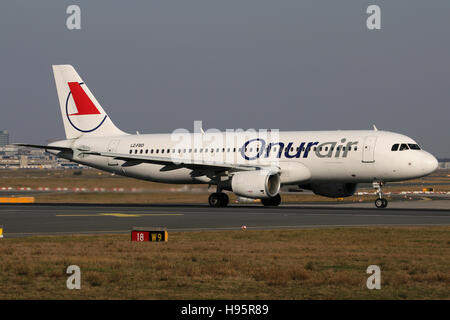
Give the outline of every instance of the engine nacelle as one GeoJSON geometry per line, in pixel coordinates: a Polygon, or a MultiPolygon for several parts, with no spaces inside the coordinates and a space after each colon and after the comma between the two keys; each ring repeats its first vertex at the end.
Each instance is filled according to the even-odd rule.
{"type": "Polygon", "coordinates": [[[273,197],[277,195],[280,189],[280,175],[275,172],[267,170],[259,170],[255,171],[246,171],[238,172],[234,174],[231,180],[231,188],[233,192],[237,195],[250,198],[268,198],[273,197]]]}
{"type": "Polygon", "coordinates": [[[307,185],[300,185],[300,188],[312,190],[315,194],[328,197],[335,198],[352,196],[355,192],[357,187],[357,183],[311,183],[307,185]]]}

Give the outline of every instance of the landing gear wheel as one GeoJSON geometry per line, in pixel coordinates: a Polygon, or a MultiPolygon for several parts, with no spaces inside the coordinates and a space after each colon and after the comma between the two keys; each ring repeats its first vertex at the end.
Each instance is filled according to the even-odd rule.
{"type": "Polygon", "coordinates": [[[278,193],[276,196],[270,198],[262,199],[261,198],[261,203],[265,206],[276,206],[280,205],[281,201],[281,197],[278,193]]]}
{"type": "Polygon", "coordinates": [[[375,200],[375,206],[378,208],[383,208],[387,207],[388,201],[384,198],[379,198],[375,200]]]}
{"type": "Polygon", "coordinates": [[[382,196],[382,188],[384,185],[384,183],[380,181],[381,182],[374,181],[373,184],[373,188],[377,189],[378,197],[375,201],[375,206],[378,208],[383,208],[387,207],[388,203],[388,201],[384,198],[382,196]]]}
{"type": "Polygon", "coordinates": [[[210,206],[213,207],[225,207],[228,205],[229,201],[229,197],[224,193],[220,192],[215,192],[217,193],[212,193],[209,197],[208,201],[210,206]]]}

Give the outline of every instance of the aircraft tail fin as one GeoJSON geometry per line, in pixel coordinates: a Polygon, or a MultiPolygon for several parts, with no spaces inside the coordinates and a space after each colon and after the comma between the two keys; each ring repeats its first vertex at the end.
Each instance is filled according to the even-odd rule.
{"type": "Polygon", "coordinates": [[[89,89],[85,83],[71,65],[53,65],[53,70],[64,127],[67,139],[74,139],[82,137],[107,136],[113,136],[127,134],[115,126],[109,117],[89,89]]]}

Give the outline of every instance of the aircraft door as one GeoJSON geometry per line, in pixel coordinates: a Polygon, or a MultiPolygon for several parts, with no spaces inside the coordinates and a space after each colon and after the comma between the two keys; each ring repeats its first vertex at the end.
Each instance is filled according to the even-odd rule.
{"type": "MultiPolygon", "coordinates": [[[[107,151],[107,152],[114,153],[117,151],[117,148],[119,144],[120,140],[111,140],[108,146],[107,151]]],[[[111,166],[118,166],[118,161],[113,158],[108,158],[108,165],[111,166]]]]}
{"type": "Polygon", "coordinates": [[[374,156],[375,146],[377,138],[376,136],[366,136],[364,140],[363,150],[362,155],[362,162],[365,163],[371,163],[375,162],[374,156]]]}

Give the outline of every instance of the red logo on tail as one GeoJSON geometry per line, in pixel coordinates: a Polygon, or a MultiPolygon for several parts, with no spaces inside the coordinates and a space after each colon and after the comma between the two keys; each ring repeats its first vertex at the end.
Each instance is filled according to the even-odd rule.
{"type": "Polygon", "coordinates": [[[71,92],[78,112],[76,113],[70,114],[70,116],[75,115],[83,115],[100,114],[99,111],[80,85],[78,82],[69,82],[68,84],[71,92]]]}

